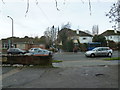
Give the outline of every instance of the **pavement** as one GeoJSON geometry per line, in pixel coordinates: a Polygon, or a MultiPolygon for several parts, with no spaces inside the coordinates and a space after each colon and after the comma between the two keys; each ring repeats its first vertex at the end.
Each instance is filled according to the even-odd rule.
{"type": "MultiPolygon", "coordinates": [[[[58,53],[54,54],[53,59],[56,60],[61,60],[64,62],[58,63],[53,63],[54,68],[48,68],[30,67],[2,67],[2,87],[5,88],[118,88],[118,62],[120,61],[104,61],[103,59],[109,57],[101,57],[91,58],[87,58],[84,56],[84,52],[73,53],[69,53],[63,52],[65,53],[58,53]]],[[[113,57],[115,57],[119,54],[116,52],[114,52],[113,57]]]]}

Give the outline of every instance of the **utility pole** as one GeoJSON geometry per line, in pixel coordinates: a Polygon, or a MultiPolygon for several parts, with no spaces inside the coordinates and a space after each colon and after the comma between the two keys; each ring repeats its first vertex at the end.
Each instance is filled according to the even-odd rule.
{"type": "Polygon", "coordinates": [[[9,16],[6,16],[12,20],[12,38],[11,43],[11,47],[13,47],[13,37],[14,33],[13,26],[13,18],[9,16]]]}

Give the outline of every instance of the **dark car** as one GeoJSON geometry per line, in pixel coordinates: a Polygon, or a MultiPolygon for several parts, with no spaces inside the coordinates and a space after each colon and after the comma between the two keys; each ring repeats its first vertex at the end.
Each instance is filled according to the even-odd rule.
{"type": "Polygon", "coordinates": [[[7,50],[7,54],[25,54],[27,52],[18,48],[11,48],[7,50]]]}

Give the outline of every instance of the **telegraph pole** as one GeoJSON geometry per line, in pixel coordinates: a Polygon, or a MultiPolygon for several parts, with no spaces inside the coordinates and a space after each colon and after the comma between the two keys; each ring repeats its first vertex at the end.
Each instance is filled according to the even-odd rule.
{"type": "Polygon", "coordinates": [[[13,37],[14,33],[13,22],[13,18],[9,16],[6,16],[12,20],[12,38],[11,43],[11,47],[13,47],[13,37]]]}

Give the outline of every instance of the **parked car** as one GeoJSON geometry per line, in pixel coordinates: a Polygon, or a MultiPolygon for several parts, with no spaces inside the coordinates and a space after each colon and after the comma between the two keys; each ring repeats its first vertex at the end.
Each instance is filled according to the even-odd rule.
{"type": "Polygon", "coordinates": [[[27,52],[18,48],[11,48],[7,50],[7,54],[25,54],[27,52]]]}
{"type": "Polygon", "coordinates": [[[52,55],[54,53],[51,51],[39,48],[32,48],[28,51],[30,52],[25,54],[26,55],[52,55]]]}
{"type": "Polygon", "coordinates": [[[111,57],[112,55],[113,50],[108,47],[97,47],[92,50],[86,52],[85,55],[88,56],[92,57],[99,56],[107,56],[111,57]]]}
{"type": "Polygon", "coordinates": [[[50,55],[54,54],[52,52],[52,51],[47,50],[43,49],[39,50],[37,51],[39,52],[35,52],[34,55],[37,54],[50,55]]]}
{"type": "Polygon", "coordinates": [[[33,52],[37,52],[39,50],[43,50],[40,48],[32,48],[27,51],[31,53],[33,52]]]}

